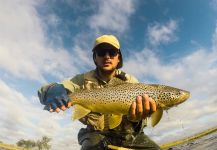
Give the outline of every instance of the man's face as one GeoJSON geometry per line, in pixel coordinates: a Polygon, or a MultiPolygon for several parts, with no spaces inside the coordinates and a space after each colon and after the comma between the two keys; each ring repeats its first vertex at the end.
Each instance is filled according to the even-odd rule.
{"type": "Polygon", "coordinates": [[[110,47],[103,48],[103,47],[101,48],[96,50],[96,55],[95,60],[94,60],[98,68],[103,70],[106,71],[113,71],[117,66],[120,61],[119,56],[118,50],[115,49],[111,47],[109,48],[110,47]]]}

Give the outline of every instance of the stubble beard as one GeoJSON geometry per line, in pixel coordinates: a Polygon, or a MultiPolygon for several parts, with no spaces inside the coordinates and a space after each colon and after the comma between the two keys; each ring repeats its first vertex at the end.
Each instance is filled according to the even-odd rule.
{"type": "Polygon", "coordinates": [[[116,70],[115,68],[107,69],[103,67],[97,67],[98,71],[102,72],[101,73],[106,75],[111,74],[116,70]]]}

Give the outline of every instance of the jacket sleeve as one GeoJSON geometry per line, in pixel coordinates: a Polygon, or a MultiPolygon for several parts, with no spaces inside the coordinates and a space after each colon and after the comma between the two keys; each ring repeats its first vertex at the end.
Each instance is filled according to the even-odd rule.
{"type": "MultiPolygon", "coordinates": [[[[81,73],[80,75],[76,75],[76,76],[70,79],[62,81],[60,84],[62,84],[66,89],[68,93],[73,92],[74,92],[81,89],[82,86],[84,81],[83,80],[83,76],[81,73]]],[[[41,103],[43,104],[45,99],[46,99],[46,95],[48,90],[49,90],[49,88],[58,83],[49,83],[51,84],[43,85],[38,91],[38,96],[41,103]]]]}
{"type": "Polygon", "coordinates": [[[84,75],[82,74],[78,75],[77,75],[69,80],[66,80],[62,81],[63,86],[70,92],[72,93],[79,90],[83,88],[84,84],[84,75]]]}
{"type": "Polygon", "coordinates": [[[38,96],[41,104],[44,104],[45,98],[46,100],[46,95],[49,88],[56,84],[57,83],[49,83],[51,84],[43,85],[38,91],[38,96]]]}

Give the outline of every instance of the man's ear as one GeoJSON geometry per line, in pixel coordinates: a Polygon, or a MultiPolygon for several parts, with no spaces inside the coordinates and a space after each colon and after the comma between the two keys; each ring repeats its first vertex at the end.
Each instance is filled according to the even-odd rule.
{"type": "Polygon", "coordinates": [[[96,65],[96,62],[95,57],[93,60],[96,65]]]}
{"type": "Polygon", "coordinates": [[[119,53],[118,56],[118,64],[121,60],[121,57],[119,53]]]}
{"type": "Polygon", "coordinates": [[[96,66],[96,55],[94,51],[93,56],[93,60],[96,66]]]}

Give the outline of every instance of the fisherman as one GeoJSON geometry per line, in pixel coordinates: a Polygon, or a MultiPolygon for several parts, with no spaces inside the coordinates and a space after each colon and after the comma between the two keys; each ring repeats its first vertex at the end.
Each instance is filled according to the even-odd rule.
{"type": "MultiPolygon", "coordinates": [[[[119,42],[117,38],[113,35],[102,35],[96,39],[92,50],[93,54],[93,60],[96,66],[96,69],[83,74],[80,74],[75,76],[69,80],[65,80],[61,83],[52,83],[41,87],[41,88],[38,92],[39,99],[42,104],[45,105],[44,109],[53,112],[58,112],[63,111],[73,105],[73,102],[69,99],[68,95],[73,92],[83,89],[87,89],[88,90],[96,88],[104,88],[108,84],[113,82],[117,79],[130,83],[138,83],[137,79],[131,75],[127,74],[119,69],[123,66],[123,60],[119,42]]],[[[90,113],[80,120],[86,127],[79,130],[78,136],[78,141],[81,146],[81,150],[102,150],[111,148],[111,145],[116,146],[133,149],[138,149],[157,150],[161,148],[146,135],[144,134],[143,130],[147,123],[147,119],[152,113],[156,111],[157,107],[155,102],[152,98],[147,95],[138,95],[132,103],[129,111],[129,115],[125,115],[123,116],[121,124],[117,127],[113,129],[108,129],[108,115],[104,115],[99,113],[90,112],[90,113]]]]}

